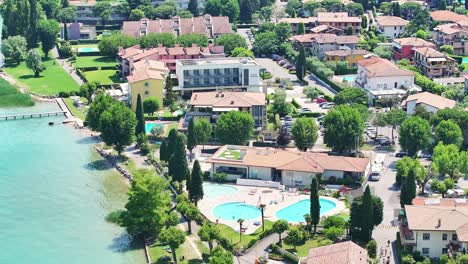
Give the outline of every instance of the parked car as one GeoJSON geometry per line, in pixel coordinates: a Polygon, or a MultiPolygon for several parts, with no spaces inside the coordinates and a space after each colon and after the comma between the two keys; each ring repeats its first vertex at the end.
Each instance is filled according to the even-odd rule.
{"type": "Polygon", "coordinates": [[[312,112],[311,109],[307,108],[303,107],[305,108],[302,108],[298,111],[301,113],[308,113],[312,112]]]}
{"type": "Polygon", "coordinates": [[[397,152],[395,153],[395,157],[400,157],[401,158],[409,155],[407,154],[409,153],[402,151],[397,152]]]}
{"type": "Polygon", "coordinates": [[[286,64],[287,62],[288,64],[287,60],[281,60],[277,63],[281,66],[282,66],[286,64]]]}
{"type": "Polygon", "coordinates": [[[290,115],[286,115],[284,118],[285,121],[293,121],[293,119],[290,115]]]}
{"type": "Polygon", "coordinates": [[[325,109],[329,109],[335,106],[335,104],[333,103],[327,103],[321,106],[323,107],[321,108],[325,109]]]}
{"type": "Polygon", "coordinates": [[[320,98],[317,98],[315,99],[317,104],[319,104],[320,107],[320,104],[324,103],[328,103],[328,101],[326,99],[322,98],[318,97],[320,98]]]}

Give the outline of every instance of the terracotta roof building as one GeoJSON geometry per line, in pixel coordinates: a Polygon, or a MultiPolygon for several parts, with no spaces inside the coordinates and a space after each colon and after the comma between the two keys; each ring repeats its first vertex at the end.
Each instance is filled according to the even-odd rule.
{"type": "Polygon", "coordinates": [[[337,62],[340,61],[344,61],[348,62],[349,69],[350,68],[358,67],[357,66],[357,62],[364,59],[366,55],[370,57],[371,53],[365,50],[355,49],[357,50],[337,50],[324,52],[327,61],[333,61],[337,62]]]}
{"type": "Polygon", "coordinates": [[[358,35],[361,30],[361,18],[349,16],[347,12],[318,12],[317,17],[297,18],[282,18],[277,22],[284,22],[290,24],[293,32],[297,33],[298,24],[303,23],[305,27],[305,33],[330,33],[343,34],[347,32],[348,28],[352,28],[354,34],[358,35]],[[336,30],[333,32],[324,32],[322,27],[318,32],[316,26],[327,26],[331,29],[336,30]],[[313,27],[315,29],[312,31],[313,27]]]}
{"type": "Polygon", "coordinates": [[[409,22],[410,21],[408,21],[396,16],[379,16],[376,18],[378,29],[382,34],[389,38],[395,38],[401,35],[405,30],[406,26],[409,22]]]}
{"type": "Polygon", "coordinates": [[[468,21],[468,16],[464,15],[461,15],[451,11],[445,10],[438,10],[430,13],[431,19],[438,22],[445,23],[457,22],[464,21],[468,21]]]}
{"type": "Polygon", "coordinates": [[[434,49],[430,47],[419,47],[414,49],[414,62],[416,67],[420,69],[423,74],[430,78],[448,77],[454,74],[457,70],[456,65],[456,61],[445,54],[434,49]]]}
{"type": "Polygon", "coordinates": [[[450,199],[450,202],[445,199],[418,199],[414,205],[405,205],[405,211],[406,219],[403,219],[400,226],[400,238],[403,245],[412,246],[413,250],[421,252],[422,255],[430,258],[436,258],[443,254],[457,254],[468,249],[468,207],[466,204],[466,199],[450,199]]]}
{"type": "Polygon", "coordinates": [[[297,47],[299,43],[303,44],[305,48],[309,50],[311,54],[320,58],[325,58],[325,52],[343,49],[349,49],[351,50],[356,49],[359,42],[359,37],[352,35],[353,36],[341,35],[341,36],[333,34],[304,34],[302,35],[296,35],[290,38],[290,39],[295,45],[297,47]]]}
{"type": "Polygon", "coordinates": [[[302,264],[367,264],[368,258],[368,254],[366,250],[358,245],[351,241],[342,242],[334,244],[310,249],[308,257],[300,262],[302,264]]]}
{"type": "Polygon", "coordinates": [[[454,50],[454,54],[462,56],[468,55],[468,43],[466,40],[468,37],[468,21],[458,21],[460,22],[443,24],[438,26],[433,29],[434,33],[433,37],[434,41],[438,46],[447,45],[451,45],[454,50]]]}
{"type": "Polygon", "coordinates": [[[408,98],[402,102],[401,106],[406,110],[408,115],[413,115],[415,110],[416,105],[422,106],[429,112],[433,114],[442,109],[450,108],[454,108],[456,105],[456,101],[437,95],[427,92],[423,92],[408,96],[408,98]]]}
{"type": "Polygon", "coordinates": [[[345,177],[349,177],[357,181],[368,174],[370,166],[368,158],[358,158],[338,156],[330,156],[324,153],[304,152],[299,152],[273,148],[263,148],[226,145],[222,147],[206,161],[212,164],[212,172],[226,173],[229,180],[234,180],[238,178],[257,179],[269,181],[277,181],[284,185],[290,186],[301,185],[309,185],[312,179],[316,174],[321,173],[326,180],[332,179],[341,179],[345,177]]]}
{"type": "Polygon", "coordinates": [[[170,19],[164,19],[152,20],[144,18],[139,21],[124,21],[122,31],[124,35],[131,36],[137,38],[147,35],[150,33],[162,33],[164,32],[174,34],[176,37],[182,35],[190,33],[194,33],[206,35],[208,38],[213,39],[223,34],[232,33],[232,27],[227,16],[217,16],[205,15],[203,16],[188,18],[183,18],[176,16],[170,19]]]}

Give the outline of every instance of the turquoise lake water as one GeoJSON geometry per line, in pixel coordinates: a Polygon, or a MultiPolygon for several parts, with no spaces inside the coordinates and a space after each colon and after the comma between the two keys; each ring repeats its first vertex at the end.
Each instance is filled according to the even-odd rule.
{"type": "MultiPolygon", "coordinates": [[[[286,220],[289,222],[293,222],[295,223],[300,222],[304,222],[304,215],[310,212],[310,199],[306,199],[298,202],[280,210],[276,214],[277,218],[286,220]]],[[[320,210],[320,216],[335,208],[337,206],[334,202],[324,199],[320,198],[319,201],[321,207],[320,210]]]]}
{"type": "Polygon", "coordinates": [[[250,205],[238,202],[231,202],[216,206],[213,210],[213,214],[218,218],[226,220],[234,220],[234,221],[239,219],[250,220],[257,218],[261,216],[261,211],[257,207],[250,205]]]}
{"type": "MultiPolygon", "coordinates": [[[[55,264],[102,263],[131,264],[144,263],[144,257],[141,250],[130,249],[128,237],[121,228],[106,222],[103,218],[111,211],[122,208],[126,201],[128,186],[117,173],[113,173],[91,148],[92,142],[79,134],[79,131],[61,124],[63,117],[52,117],[0,122],[0,263],[12,263],[23,264],[38,263],[55,264]],[[54,126],[47,126],[50,120],[56,121],[54,126]]],[[[11,109],[0,108],[0,115],[8,113],[50,111],[59,110],[55,104],[39,104],[31,108],[11,109]]]]}

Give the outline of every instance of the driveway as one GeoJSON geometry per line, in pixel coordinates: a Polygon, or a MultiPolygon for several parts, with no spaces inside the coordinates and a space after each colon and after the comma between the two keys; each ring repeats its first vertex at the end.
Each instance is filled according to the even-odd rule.
{"type": "MultiPolygon", "coordinates": [[[[255,264],[255,260],[260,257],[264,257],[268,258],[268,248],[271,244],[278,243],[279,239],[279,235],[275,233],[268,236],[261,240],[244,254],[244,255],[238,257],[234,257],[234,264],[255,264]]],[[[287,262],[268,260],[268,263],[287,263],[287,262]]],[[[283,233],[282,236],[283,238],[286,237],[286,233],[283,233]]]]}
{"type": "Polygon", "coordinates": [[[272,59],[266,58],[256,58],[255,60],[261,67],[266,68],[268,72],[270,72],[273,76],[273,82],[275,78],[285,79],[289,79],[291,81],[296,81],[297,79],[296,75],[295,74],[291,74],[284,68],[280,66],[274,61],[272,59]]]}
{"type": "Polygon", "coordinates": [[[252,40],[250,39],[248,33],[246,32],[251,32],[251,29],[248,29],[238,28],[237,31],[238,34],[245,38],[248,45],[248,49],[252,50],[253,38],[252,40]]]}

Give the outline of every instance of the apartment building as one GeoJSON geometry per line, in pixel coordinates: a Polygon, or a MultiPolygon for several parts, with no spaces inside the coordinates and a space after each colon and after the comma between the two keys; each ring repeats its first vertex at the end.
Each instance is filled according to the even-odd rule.
{"type": "Polygon", "coordinates": [[[427,47],[414,48],[414,63],[417,68],[419,68],[424,75],[430,78],[445,77],[453,75],[457,70],[456,65],[456,61],[445,54],[438,51],[432,48],[427,47]]]}
{"type": "Polygon", "coordinates": [[[410,90],[416,89],[414,82],[414,73],[407,70],[401,69],[391,62],[389,60],[377,57],[371,57],[358,62],[358,70],[355,84],[362,89],[368,94],[370,103],[373,104],[378,100],[387,97],[402,97],[410,90]]]}
{"type": "Polygon", "coordinates": [[[416,106],[422,106],[428,113],[435,114],[439,110],[449,108],[454,108],[456,105],[456,101],[437,95],[427,92],[423,92],[408,96],[408,98],[401,103],[401,107],[407,111],[407,115],[413,115],[415,111],[416,106]]]}
{"type": "Polygon", "coordinates": [[[217,57],[224,57],[224,47],[211,44],[207,47],[199,47],[195,44],[190,47],[184,48],[177,44],[173,47],[164,47],[161,45],[155,48],[143,49],[138,45],[130,47],[126,49],[120,48],[118,54],[118,62],[119,60],[118,70],[119,74],[123,80],[127,76],[132,74],[135,63],[142,60],[154,60],[163,62],[173,74],[175,73],[176,67],[176,60],[181,59],[193,59],[217,57]]]}
{"type": "Polygon", "coordinates": [[[355,50],[349,50],[345,49],[347,50],[336,50],[332,51],[324,52],[327,61],[333,61],[337,62],[340,61],[344,61],[348,62],[348,67],[351,68],[357,67],[357,62],[364,59],[366,55],[370,55],[371,54],[369,51],[357,49],[355,50]]]}
{"type": "Polygon", "coordinates": [[[405,205],[406,218],[401,221],[400,228],[400,237],[402,245],[410,247],[415,251],[420,252],[422,256],[432,258],[437,258],[444,254],[449,254],[453,255],[460,254],[468,249],[468,207],[466,199],[437,199],[417,198],[413,200],[413,205],[405,205]]]}
{"type": "Polygon", "coordinates": [[[467,22],[468,20],[468,16],[459,14],[456,13],[448,10],[438,10],[436,11],[430,12],[430,16],[432,21],[437,22],[442,24],[449,23],[454,23],[463,21],[467,22]]]}
{"type": "Polygon", "coordinates": [[[212,125],[216,125],[219,116],[223,113],[231,111],[241,111],[250,113],[254,120],[254,126],[258,128],[264,128],[266,125],[266,102],[264,93],[246,92],[219,92],[216,91],[212,92],[199,92],[193,93],[187,107],[187,113],[184,122],[184,127],[188,127],[189,120],[193,118],[196,122],[199,118],[203,118],[210,122],[212,125]]]}
{"type": "MultiPolygon", "coordinates": [[[[66,23],[67,27],[68,39],[70,40],[91,39],[96,39],[96,27],[92,25],[83,25],[83,23],[74,22],[72,23],[66,23]]],[[[65,36],[64,24],[60,22],[60,35],[63,40],[65,36]]]]}
{"type": "MultiPolygon", "coordinates": [[[[71,6],[75,7],[75,13],[76,15],[74,21],[76,22],[93,25],[97,24],[101,21],[100,16],[95,14],[94,9],[96,2],[95,0],[70,0],[69,2],[71,6]]],[[[121,5],[117,2],[110,2],[111,6],[111,12],[110,19],[105,23],[112,24],[121,24],[126,18],[126,16],[119,13],[116,6],[121,5]]]]}
{"type": "Polygon", "coordinates": [[[299,43],[303,44],[306,49],[314,56],[324,59],[326,57],[325,52],[340,50],[352,50],[356,49],[359,42],[359,37],[354,35],[350,36],[344,35],[340,36],[333,34],[306,34],[302,35],[296,35],[290,38],[297,48],[299,43]]]}
{"type": "Polygon", "coordinates": [[[293,32],[297,33],[298,24],[303,23],[305,27],[305,33],[333,33],[339,35],[346,34],[350,26],[353,30],[353,34],[359,35],[361,28],[361,17],[350,17],[347,12],[318,12],[317,17],[299,18],[282,18],[277,22],[284,22],[290,24],[293,32]]]}
{"type": "Polygon", "coordinates": [[[396,16],[378,16],[376,19],[378,30],[386,37],[391,39],[399,37],[405,30],[406,26],[409,22],[410,21],[408,21],[396,16]]]}
{"type": "Polygon", "coordinates": [[[232,32],[232,27],[227,16],[212,16],[207,14],[207,15],[189,18],[182,18],[178,16],[173,17],[170,19],[164,19],[152,20],[144,18],[139,21],[124,21],[122,31],[124,35],[131,36],[137,38],[147,35],[150,33],[160,33],[165,32],[173,34],[177,37],[178,36],[190,33],[194,33],[206,35],[210,39],[214,39],[220,35],[232,32]]]}
{"type": "Polygon", "coordinates": [[[414,37],[411,37],[407,38],[403,38],[393,39],[392,44],[393,51],[392,53],[393,57],[395,60],[399,60],[404,59],[413,60],[414,54],[414,50],[415,48],[424,47],[428,47],[435,48],[435,44],[419,38],[414,37]]]}
{"type": "MultiPolygon", "coordinates": [[[[190,0],[176,0],[174,1],[176,5],[178,10],[180,10],[187,9],[189,4],[190,0]]],[[[151,2],[153,6],[158,6],[163,4],[166,3],[166,0],[152,0],[151,2]]],[[[200,8],[201,10],[204,6],[205,2],[204,0],[199,0],[198,3],[199,10],[200,8]]]]}
{"type": "Polygon", "coordinates": [[[229,58],[214,58],[186,60],[176,60],[176,74],[178,81],[178,86],[174,87],[173,90],[180,91],[185,94],[197,91],[207,91],[220,90],[225,91],[230,90],[235,91],[262,92],[262,85],[260,77],[260,67],[252,58],[237,58],[231,57],[229,58]]]}
{"type": "Polygon", "coordinates": [[[444,24],[438,26],[433,29],[434,34],[433,35],[433,39],[437,46],[448,45],[452,46],[454,49],[454,54],[457,55],[464,56],[468,55],[468,21],[460,21],[460,22],[444,24]]]}

